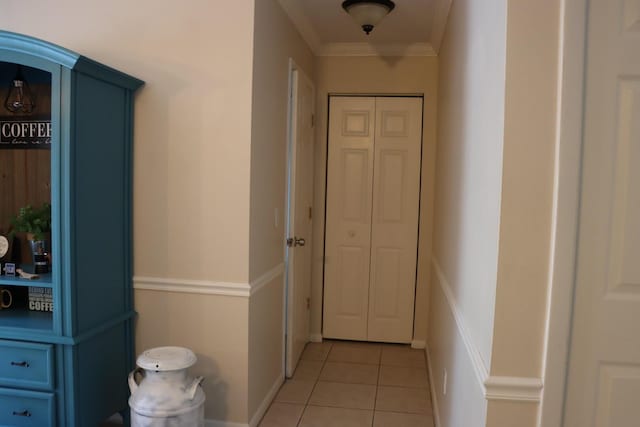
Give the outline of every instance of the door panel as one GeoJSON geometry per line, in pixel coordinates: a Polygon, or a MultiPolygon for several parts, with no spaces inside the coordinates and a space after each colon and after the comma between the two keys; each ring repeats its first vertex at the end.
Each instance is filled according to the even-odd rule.
{"type": "Polygon", "coordinates": [[[375,111],[375,98],[364,97],[360,98],[331,97],[330,104],[326,220],[324,301],[323,316],[323,337],[362,340],[367,340],[367,321],[370,255],[371,199],[373,176],[373,154],[375,111]]]}
{"type": "Polygon", "coordinates": [[[640,336],[637,329],[640,324],[640,212],[640,95],[640,2],[636,0],[592,0],[589,9],[582,185],[573,326],[565,415],[565,427],[629,427],[638,425],[640,417],[640,336]]]}
{"type": "Polygon", "coordinates": [[[379,247],[376,251],[371,264],[376,266],[372,282],[373,286],[376,291],[373,295],[371,318],[380,319],[394,319],[401,315],[401,310],[405,307],[400,307],[399,300],[401,299],[396,284],[401,282],[402,278],[402,251],[397,248],[391,248],[379,247]]]}
{"type": "Polygon", "coordinates": [[[371,247],[372,259],[370,267],[371,284],[368,323],[368,339],[374,341],[401,342],[409,343],[412,339],[417,255],[422,121],[422,98],[376,98],[376,123],[371,247]]]}
{"type": "Polygon", "coordinates": [[[336,313],[341,319],[350,318],[357,322],[362,316],[363,311],[362,306],[362,294],[367,292],[368,282],[364,281],[368,273],[363,267],[368,265],[369,252],[360,247],[355,247],[341,246],[338,250],[338,254],[337,261],[339,265],[338,269],[339,273],[337,277],[339,281],[337,282],[338,296],[338,305],[336,313]]]}
{"type": "Polygon", "coordinates": [[[343,149],[341,152],[341,173],[344,178],[343,184],[345,188],[341,191],[342,199],[342,218],[346,220],[362,223],[368,222],[370,214],[369,205],[369,189],[367,188],[369,183],[369,151],[361,149],[343,149]]]}

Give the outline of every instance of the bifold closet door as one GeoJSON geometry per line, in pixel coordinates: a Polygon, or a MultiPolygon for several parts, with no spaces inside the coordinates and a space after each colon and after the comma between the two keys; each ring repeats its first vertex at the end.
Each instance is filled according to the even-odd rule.
{"type": "Polygon", "coordinates": [[[367,339],[371,341],[398,342],[408,343],[412,341],[414,310],[417,253],[421,154],[422,114],[422,98],[402,98],[378,97],[376,101],[375,142],[372,219],[368,328],[367,339]]]}
{"type": "Polygon", "coordinates": [[[323,333],[324,337],[359,340],[366,340],[368,312],[371,235],[371,219],[374,149],[375,97],[330,97],[330,105],[326,216],[325,262],[323,333]]]}
{"type": "Polygon", "coordinates": [[[332,97],[330,103],[325,264],[323,335],[330,338],[395,342],[410,342],[412,337],[416,270],[422,122],[422,98],[379,97],[375,98],[351,97],[332,97]]]}

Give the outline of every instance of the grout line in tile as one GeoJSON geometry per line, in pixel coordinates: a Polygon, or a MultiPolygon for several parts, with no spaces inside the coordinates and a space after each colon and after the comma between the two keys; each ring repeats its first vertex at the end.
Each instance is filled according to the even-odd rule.
{"type": "Polygon", "coordinates": [[[374,398],[373,407],[373,412],[371,422],[371,427],[373,427],[375,420],[375,416],[377,401],[377,396],[379,388],[379,379],[380,365],[378,365],[378,374],[376,377],[376,385],[374,398]]]}
{"type": "Polygon", "coordinates": [[[325,357],[322,361],[322,365],[320,369],[320,374],[319,372],[318,376],[315,381],[314,385],[308,398],[305,403],[302,414],[301,415],[295,427],[299,427],[304,415],[306,411],[309,406],[309,403],[312,395],[316,388],[320,378],[320,376],[328,360],[329,356],[330,353],[333,348],[333,343],[331,343],[329,347],[329,351],[327,353],[325,357]]]}
{"type": "MultiPolygon", "coordinates": [[[[306,411],[310,406],[323,407],[343,408],[338,406],[318,405],[310,405],[311,397],[317,386],[320,381],[320,376],[327,363],[329,362],[329,356],[334,347],[332,342],[330,348],[325,358],[321,361],[322,365],[318,376],[315,380],[311,393],[306,401],[301,415],[295,427],[300,427],[304,415],[306,411]]],[[[377,397],[380,386],[380,378],[382,366],[382,351],[381,349],[377,364],[378,372],[376,378],[374,402],[372,413],[371,427],[373,427],[375,420],[375,414],[377,410],[377,397]]],[[[348,362],[334,361],[331,363],[339,363],[362,364],[361,362],[348,362]]],[[[391,387],[398,387],[422,389],[425,387],[388,386],[391,387]]],[[[428,383],[427,381],[427,389],[429,390],[430,379],[427,372],[428,383]]],[[[391,411],[382,411],[385,412],[391,412],[401,414],[405,414],[405,412],[391,411]]],[[[432,413],[427,415],[433,417],[432,413]]],[[[336,383],[340,381],[332,381],[336,383]]],[[[430,403],[432,404],[432,399],[430,403]]]]}

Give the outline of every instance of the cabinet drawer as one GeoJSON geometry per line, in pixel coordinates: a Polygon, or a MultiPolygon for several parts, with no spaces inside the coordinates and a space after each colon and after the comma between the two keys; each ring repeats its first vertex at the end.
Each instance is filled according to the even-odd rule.
{"type": "Polygon", "coordinates": [[[54,398],[53,393],[32,392],[28,391],[11,389],[4,389],[0,388],[0,426],[27,427],[50,427],[55,425],[54,398]]]}
{"type": "Polygon", "coordinates": [[[0,386],[5,386],[36,389],[51,390],[53,387],[53,346],[48,344],[42,344],[12,341],[0,340],[0,386]]]}

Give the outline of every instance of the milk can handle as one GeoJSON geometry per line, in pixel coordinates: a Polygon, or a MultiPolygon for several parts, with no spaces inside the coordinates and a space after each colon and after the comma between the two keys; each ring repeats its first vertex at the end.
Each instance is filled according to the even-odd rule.
{"type": "Polygon", "coordinates": [[[189,393],[190,399],[194,399],[197,389],[197,387],[201,384],[205,377],[201,376],[197,376],[193,381],[188,391],[189,393]]]}
{"type": "Polygon", "coordinates": [[[132,394],[136,391],[138,387],[138,383],[135,378],[136,374],[137,373],[141,373],[139,374],[143,375],[143,371],[141,368],[137,367],[134,370],[129,373],[128,378],[128,382],[131,394],[132,394]]]}

